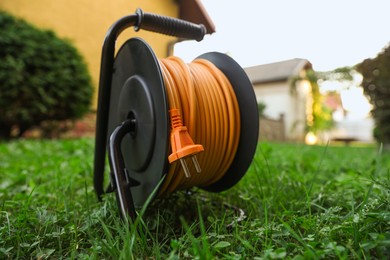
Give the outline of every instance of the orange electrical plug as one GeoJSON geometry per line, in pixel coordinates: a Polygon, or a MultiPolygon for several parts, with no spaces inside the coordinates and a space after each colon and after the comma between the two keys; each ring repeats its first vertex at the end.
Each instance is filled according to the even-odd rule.
{"type": "Polygon", "coordinates": [[[171,129],[172,127],[170,136],[172,152],[168,159],[170,164],[179,159],[184,171],[186,177],[188,178],[191,176],[188,167],[184,158],[190,156],[195,166],[196,171],[200,174],[201,169],[196,156],[197,153],[204,151],[203,145],[198,144],[194,144],[193,140],[188,132],[187,127],[183,126],[181,116],[178,109],[174,108],[170,109],[171,129]]]}

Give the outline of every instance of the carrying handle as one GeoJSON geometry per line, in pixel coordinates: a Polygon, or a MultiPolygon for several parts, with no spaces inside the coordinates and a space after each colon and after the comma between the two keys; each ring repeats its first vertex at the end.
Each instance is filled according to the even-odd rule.
{"type": "Polygon", "coordinates": [[[144,13],[139,7],[136,11],[137,21],[134,27],[135,31],[137,31],[141,29],[176,37],[190,39],[194,39],[198,41],[201,41],[206,33],[206,27],[202,24],[196,24],[183,20],[175,18],[149,13],[144,13]]]}

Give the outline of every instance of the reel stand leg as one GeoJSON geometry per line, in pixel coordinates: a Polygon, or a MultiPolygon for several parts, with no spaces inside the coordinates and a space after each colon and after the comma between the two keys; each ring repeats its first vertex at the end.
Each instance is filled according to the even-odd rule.
{"type": "Polygon", "coordinates": [[[121,145],[123,137],[131,132],[135,131],[136,125],[136,119],[130,119],[125,121],[119,126],[114,130],[110,137],[108,150],[109,156],[109,162],[111,170],[112,171],[110,175],[111,179],[111,183],[112,189],[114,189],[116,194],[118,206],[122,217],[130,216],[130,217],[135,220],[136,214],[130,187],[137,185],[136,181],[130,177],[128,171],[126,170],[121,149],[121,145]]]}

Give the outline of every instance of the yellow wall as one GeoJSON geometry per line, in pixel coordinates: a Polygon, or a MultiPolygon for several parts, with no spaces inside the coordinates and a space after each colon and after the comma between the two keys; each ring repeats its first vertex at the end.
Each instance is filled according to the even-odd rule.
{"type": "MultiPolygon", "coordinates": [[[[4,10],[16,16],[24,19],[41,28],[54,30],[61,38],[67,38],[75,45],[84,57],[90,71],[95,86],[97,86],[99,74],[102,43],[107,30],[114,21],[128,14],[133,13],[138,7],[142,8],[144,12],[151,12],[174,17],[178,17],[178,7],[175,0],[67,0],[0,0],[0,10],[4,10]]],[[[162,57],[166,56],[169,43],[173,42],[174,38],[157,34],[146,32],[141,32],[135,33],[132,28],[123,33],[119,39],[117,44],[118,48],[126,39],[135,36],[143,37],[152,47],[158,57],[162,57]]],[[[95,91],[95,103],[96,99],[96,91],[95,91]]]]}

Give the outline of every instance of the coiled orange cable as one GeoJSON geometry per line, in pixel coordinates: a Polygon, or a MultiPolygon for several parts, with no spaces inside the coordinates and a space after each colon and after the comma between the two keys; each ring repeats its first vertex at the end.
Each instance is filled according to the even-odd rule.
{"type": "MultiPolygon", "coordinates": [[[[177,121],[172,116],[177,114],[181,115],[181,121],[194,143],[203,145],[204,151],[197,154],[198,161],[202,171],[197,174],[195,165],[189,164],[188,170],[192,173],[186,177],[186,173],[178,163],[173,162],[160,189],[160,196],[171,193],[176,190],[197,186],[208,186],[220,180],[229,168],[235,156],[239,142],[240,130],[240,119],[239,108],[234,91],[228,79],[214,64],[204,59],[198,59],[186,65],[179,57],[170,57],[159,61],[167,93],[172,122],[177,121]]],[[[198,152],[201,148],[195,145],[198,152]]],[[[185,160],[187,158],[179,158],[185,160]]]]}

